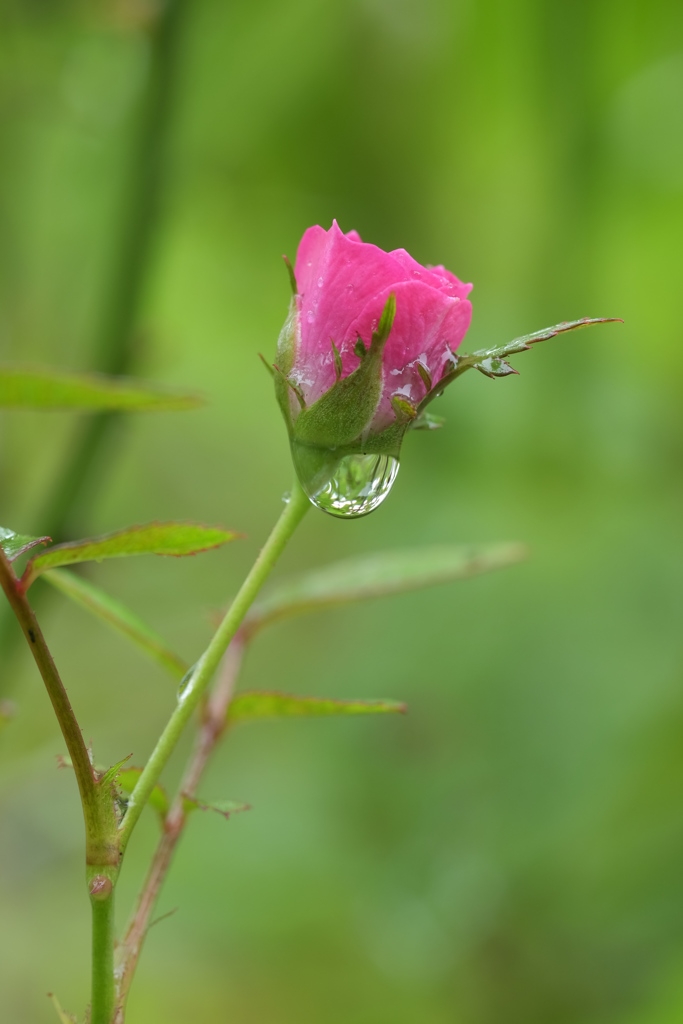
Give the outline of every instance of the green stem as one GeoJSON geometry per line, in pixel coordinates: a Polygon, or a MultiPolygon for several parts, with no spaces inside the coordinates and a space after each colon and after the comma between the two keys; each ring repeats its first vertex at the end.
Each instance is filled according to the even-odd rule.
{"type": "Polygon", "coordinates": [[[104,874],[97,874],[90,878],[90,893],[92,913],[92,979],[90,1024],[111,1024],[115,1009],[114,951],[115,946],[114,897],[115,890],[110,878],[104,874]]]}
{"type": "Polygon", "coordinates": [[[179,702],[157,744],[130,798],[127,810],[120,827],[120,845],[123,852],[140,815],[185,726],[196,708],[219,663],[266,579],[296,528],[310,506],[309,500],[296,480],[289,501],[206,650],[194,668],[192,675],[179,698],[179,702]]]}

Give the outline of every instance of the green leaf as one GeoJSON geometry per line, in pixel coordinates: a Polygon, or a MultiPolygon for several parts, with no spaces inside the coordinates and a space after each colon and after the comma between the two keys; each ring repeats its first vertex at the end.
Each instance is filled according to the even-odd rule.
{"type": "MultiPolygon", "coordinates": [[[[157,811],[163,821],[167,815],[170,808],[168,797],[165,790],[161,784],[157,783],[152,791],[148,802],[153,809],[157,811]]],[[[119,772],[116,781],[122,790],[128,794],[132,793],[144,769],[140,767],[129,767],[119,772]]]]}
{"type": "Polygon", "coordinates": [[[127,637],[178,680],[183,677],[188,668],[188,664],[168,648],[164,640],[160,637],[135,614],[122,603],[88,581],[67,570],[57,569],[46,572],[45,579],[77,604],[111,626],[118,632],[127,637]]]}
{"type": "Polygon", "coordinates": [[[280,717],[310,717],[352,715],[364,715],[390,713],[406,713],[406,707],[404,703],[391,700],[342,700],[314,697],[304,697],[278,692],[256,691],[246,691],[237,695],[231,703],[227,717],[229,723],[253,719],[280,717]]]}
{"type": "Polygon", "coordinates": [[[268,623],[287,616],[351,602],[389,595],[459,580],[514,564],[526,557],[526,550],[521,544],[508,543],[492,545],[447,545],[386,552],[337,562],[277,586],[252,608],[246,621],[246,631],[251,635],[268,623]]]}
{"type": "Polygon", "coordinates": [[[55,545],[29,562],[24,575],[24,587],[28,587],[38,575],[52,568],[88,561],[145,554],[176,556],[193,555],[219,546],[233,540],[239,535],[233,531],[190,523],[168,522],[135,526],[103,536],[55,545]]]}
{"type": "Polygon", "coordinates": [[[210,811],[217,813],[223,816],[226,820],[234,814],[249,810],[251,809],[250,805],[244,802],[232,801],[221,801],[208,803],[196,797],[192,797],[185,795],[183,797],[183,808],[186,813],[190,813],[195,810],[210,811]]]}
{"type": "Polygon", "coordinates": [[[426,406],[443,392],[444,388],[466,371],[473,368],[490,377],[504,377],[518,372],[506,361],[509,356],[528,350],[533,345],[561,334],[598,324],[619,322],[624,323],[620,318],[583,318],[575,321],[564,322],[517,338],[503,345],[480,350],[471,354],[453,355],[452,369],[439,380],[418,406],[418,413],[422,413],[426,406]]]}
{"type": "Polygon", "coordinates": [[[204,404],[199,396],[183,392],[162,389],[133,379],[109,377],[103,375],[67,373],[56,369],[0,365],[0,407],[12,408],[65,409],[85,411],[166,411],[192,409],[204,404]]]}
{"type": "Polygon", "coordinates": [[[0,545],[5,553],[9,561],[13,561],[22,554],[38,545],[49,543],[51,538],[46,536],[42,537],[36,537],[18,534],[8,528],[0,527],[0,545]]]}

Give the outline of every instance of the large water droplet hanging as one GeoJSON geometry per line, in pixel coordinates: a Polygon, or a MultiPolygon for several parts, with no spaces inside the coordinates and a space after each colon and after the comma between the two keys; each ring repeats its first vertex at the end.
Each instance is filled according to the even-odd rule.
{"type": "Polygon", "coordinates": [[[306,458],[298,459],[295,451],[295,461],[302,486],[312,503],[329,514],[343,518],[353,518],[367,515],[379,506],[389,494],[398,473],[399,463],[393,456],[373,454],[352,454],[336,460],[332,454],[326,469],[313,473],[307,472],[306,458]]]}

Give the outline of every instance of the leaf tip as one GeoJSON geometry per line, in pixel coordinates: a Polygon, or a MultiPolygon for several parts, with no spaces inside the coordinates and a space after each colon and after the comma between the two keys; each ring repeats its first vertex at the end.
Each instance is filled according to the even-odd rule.
{"type": "Polygon", "coordinates": [[[282,253],[282,257],[285,263],[288,272],[291,290],[293,296],[297,296],[298,292],[298,288],[295,273],[291,263],[287,255],[282,253]]]}

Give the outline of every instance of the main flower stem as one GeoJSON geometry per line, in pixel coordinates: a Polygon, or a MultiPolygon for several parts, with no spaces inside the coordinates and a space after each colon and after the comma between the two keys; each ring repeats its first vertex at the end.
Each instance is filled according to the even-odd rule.
{"type": "Polygon", "coordinates": [[[179,698],[178,704],[160,738],[130,798],[127,810],[120,827],[120,847],[122,853],[158,779],[221,660],[262,586],[293,533],[311,504],[296,480],[290,497],[279,519],[206,650],[195,666],[191,676],[179,698]]]}
{"type": "Polygon", "coordinates": [[[114,887],[105,875],[97,875],[91,882],[92,936],[92,971],[90,1024],[111,1024],[115,1008],[114,948],[115,944],[114,887]],[[102,888],[102,893],[97,891],[97,882],[102,888]]]}

